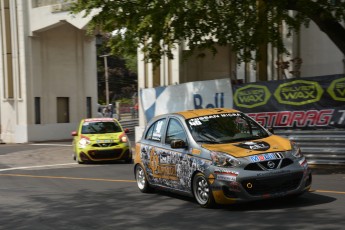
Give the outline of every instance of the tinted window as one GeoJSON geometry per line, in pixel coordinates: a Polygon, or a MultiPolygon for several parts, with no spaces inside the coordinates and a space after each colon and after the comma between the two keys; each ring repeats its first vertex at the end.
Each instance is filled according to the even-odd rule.
{"type": "Polygon", "coordinates": [[[171,140],[176,139],[180,139],[186,142],[187,140],[186,135],[184,129],[178,120],[174,119],[170,119],[167,130],[167,133],[165,143],[170,144],[171,140]]]}
{"type": "Polygon", "coordinates": [[[161,141],[162,136],[163,132],[164,125],[166,121],[165,119],[161,119],[152,124],[148,130],[146,134],[145,139],[149,140],[160,141],[161,141]]]}
{"type": "Polygon", "coordinates": [[[122,132],[122,130],[120,126],[117,123],[113,122],[84,122],[82,126],[82,130],[81,133],[84,134],[92,134],[109,133],[113,133],[122,132]]]}
{"type": "Polygon", "coordinates": [[[187,123],[194,139],[198,142],[220,143],[235,142],[249,140],[253,140],[263,138],[268,136],[268,133],[257,123],[252,119],[245,115],[241,113],[227,113],[225,114],[217,114],[205,116],[198,117],[187,120],[187,123]]]}

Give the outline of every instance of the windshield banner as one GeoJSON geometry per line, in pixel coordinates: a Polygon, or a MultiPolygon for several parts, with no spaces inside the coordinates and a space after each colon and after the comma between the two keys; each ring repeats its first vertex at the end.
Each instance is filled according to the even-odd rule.
{"type": "Polygon", "coordinates": [[[234,98],[234,108],[246,113],[257,121],[262,125],[266,127],[285,128],[297,128],[301,129],[316,128],[345,128],[345,75],[333,75],[331,76],[324,76],[293,79],[243,84],[233,86],[234,98]]]}
{"type": "Polygon", "coordinates": [[[168,86],[167,87],[147,88],[140,90],[141,105],[145,114],[146,121],[148,121],[156,115],[187,110],[206,108],[229,108],[233,107],[232,90],[230,79],[220,79],[218,80],[200,81],[168,86]]]}

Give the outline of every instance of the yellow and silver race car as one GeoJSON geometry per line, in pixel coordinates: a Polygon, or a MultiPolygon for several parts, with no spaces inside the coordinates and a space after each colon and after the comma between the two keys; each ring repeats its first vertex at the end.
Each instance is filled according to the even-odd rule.
{"type": "Polygon", "coordinates": [[[136,150],[134,158],[134,170],[138,188],[143,192],[150,192],[154,187],[190,196],[194,196],[197,202],[203,207],[211,207],[216,204],[226,204],[280,197],[292,197],[300,195],[309,190],[312,182],[312,174],[305,158],[296,144],[284,138],[274,135],[248,116],[237,110],[221,108],[217,109],[203,109],[173,113],[157,116],[149,122],[140,141],[136,145],[136,150]]]}
{"type": "Polygon", "coordinates": [[[119,122],[113,118],[90,118],[88,119],[82,119],[77,130],[72,132],[73,140],[72,144],[73,146],[73,158],[79,163],[104,161],[123,160],[128,163],[132,163],[132,155],[130,143],[126,133],[128,133],[128,129],[123,129],[119,122]]]}

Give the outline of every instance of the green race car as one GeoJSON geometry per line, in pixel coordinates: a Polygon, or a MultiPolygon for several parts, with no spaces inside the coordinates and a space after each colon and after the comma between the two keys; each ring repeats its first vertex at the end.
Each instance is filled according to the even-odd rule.
{"type": "Polygon", "coordinates": [[[129,139],[126,134],[130,131],[127,129],[123,129],[119,122],[113,118],[89,118],[87,119],[82,119],[77,131],[73,131],[71,134],[73,137],[73,157],[78,163],[106,161],[123,160],[127,163],[132,163],[132,153],[129,139]]]}

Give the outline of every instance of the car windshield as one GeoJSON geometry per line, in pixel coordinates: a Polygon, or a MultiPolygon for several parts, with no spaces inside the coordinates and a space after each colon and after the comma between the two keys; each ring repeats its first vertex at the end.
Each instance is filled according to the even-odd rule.
{"type": "Polygon", "coordinates": [[[120,126],[117,123],[113,122],[107,122],[101,121],[99,122],[84,122],[82,126],[82,130],[81,133],[84,134],[96,134],[109,133],[113,133],[122,132],[122,130],[120,126]]]}
{"type": "Polygon", "coordinates": [[[226,143],[253,140],[268,137],[269,133],[252,119],[242,113],[225,113],[223,114],[217,114],[198,117],[186,120],[188,126],[194,139],[198,142],[209,143],[226,143]]]}

